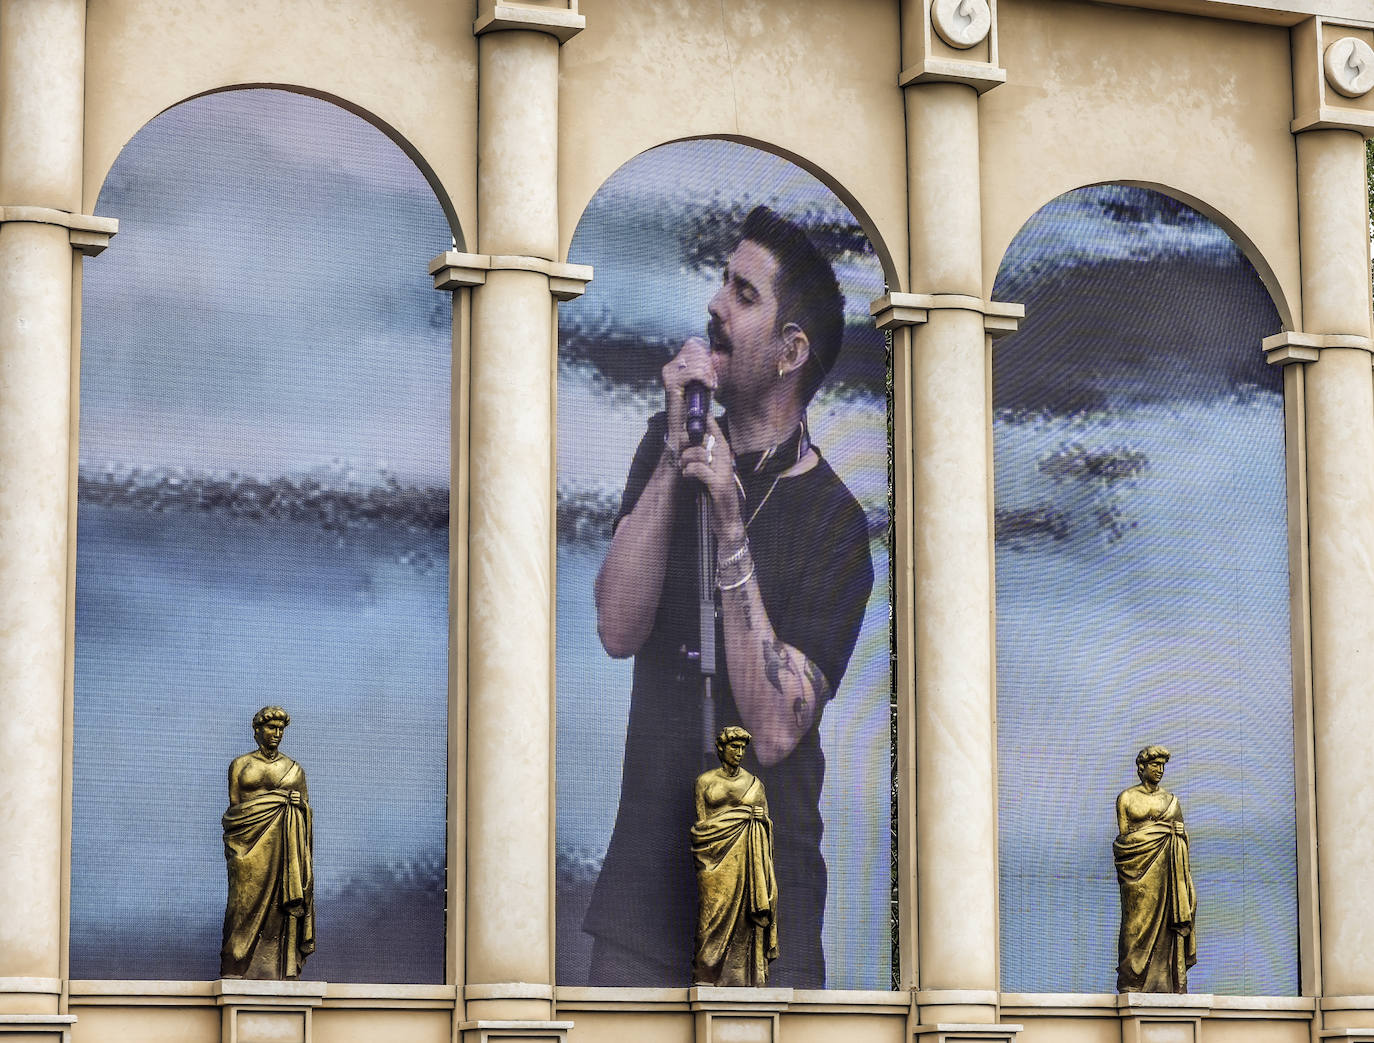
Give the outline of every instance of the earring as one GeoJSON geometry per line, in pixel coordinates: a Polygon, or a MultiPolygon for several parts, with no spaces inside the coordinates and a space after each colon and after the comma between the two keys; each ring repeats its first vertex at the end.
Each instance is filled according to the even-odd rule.
{"type": "Polygon", "coordinates": [[[780,380],[784,377],[785,373],[785,369],[784,364],[780,361],[777,367],[777,371],[778,379],[780,380]]]}

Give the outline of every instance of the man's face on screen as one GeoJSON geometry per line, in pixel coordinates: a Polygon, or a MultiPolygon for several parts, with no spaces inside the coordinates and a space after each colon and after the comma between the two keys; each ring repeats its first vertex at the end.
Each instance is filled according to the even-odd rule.
{"type": "Polygon", "coordinates": [[[728,258],[720,288],[709,304],[712,356],[717,378],[717,397],[728,406],[755,401],[777,381],[777,362],[781,346],[777,336],[778,302],[776,295],[777,259],[768,249],[750,240],[743,240],[728,258]]]}

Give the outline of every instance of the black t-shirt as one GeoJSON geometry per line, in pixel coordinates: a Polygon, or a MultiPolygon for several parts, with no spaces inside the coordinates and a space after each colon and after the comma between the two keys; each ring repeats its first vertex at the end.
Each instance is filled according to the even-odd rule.
{"type": "MultiPolygon", "coordinates": [[[[703,756],[700,672],[685,652],[698,646],[696,507],[690,486],[679,485],[663,588],[652,631],[636,657],[619,810],[608,851],[583,928],[664,967],[665,987],[689,983],[697,899],[690,845],[695,777],[708,765],[703,756]]],[[[795,476],[746,480],[744,515],[762,601],[778,638],[799,650],[824,673],[832,694],[839,691],[874,583],[866,520],[861,507],[823,458],[811,469],[795,476]]],[[[765,769],[748,750],[743,766],[763,780],[774,826],[781,954],[770,970],[770,985],[823,988],[825,973],[820,934],[826,895],[826,868],[819,848],[823,827],[818,807],[826,763],[814,723],[790,755],[765,769]]],[[[666,417],[661,413],[652,418],[631,465],[617,523],[633,510],[662,454],[666,417]]],[[[717,628],[716,729],[743,722],[730,692],[721,624],[717,628]]]]}

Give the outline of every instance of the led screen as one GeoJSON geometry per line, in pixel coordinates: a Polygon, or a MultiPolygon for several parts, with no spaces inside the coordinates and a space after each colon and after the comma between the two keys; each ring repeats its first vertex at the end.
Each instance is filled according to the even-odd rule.
{"type": "Polygon", "coordinates": [[[718,140],[663,145],[624,165],[597,192],[579,222],[568,257],[595,268],[586,296],[560,307],[558,376],[557,707],[557,974],[560,985],[683,986],[691,983],[697,892],[690,841],[695,777],[719,763],[703,731],[740,723],[754,736],[741,766],[764,783],[774,829],[779,954],[768,981],[779,986],[888,988],[892,979],[891,711],[887,350],[869,315],[869,303],[885,291],[881,265],[853,214],[811,174],[759,150],[718,140]],[[705,473],[685,476],[672,454],[689,453],[684,417],[661,415],[686,376],[719,381],[713,411],[725,429],[710,429],[695,460],[723,461],[708,501],[713,529],[728,532],[731,497],[748,544],[722,535],[710,557],[721,564],[714,728],[706,726],[701,690],[696,492],[705,473]],[[798,403],[819,379],[799,427],[798,403]],[[803,329],[812,362],[796,346],[795,329],[803,329]]]}
{"type": "Polygon", "coordinates": [[[110,250],[85,267],[79,480],[70,972],[73,978],[216,979],[227,890],[221,827],[230,759],[256,749],[250,722],[260,706],[279,703],[292,715],[280,749],[304,766],[313,810],[316,944],[302,977],[340,981],[442,982],[444,976],[450,304],[426,279],[427,260],[450,244],[449,227],[431,189],[398,147],[361,119],[324,102],[273,90],[211,95],[168,110],[143,129],[122,152],[102,190],[97,210],[122,222],[110,250]]]}
{"type": "Polygon", "coordinates": [[[1018,234],[1001,265],[994,296],[1027,306],[1021,330],[997,344],[994,357],[998,729],[1003,989],[1010,991],[1111,992],[1116,986],[1119,898],[1112,853],[1115,796],[1136,783],[1136,751],[1158,743],[1172,752],[1162,785],[1180,798],[1197,896],[1197,963],[1187,977],[1190,992],[1289,995],[1297,992],[1295,795],[1282,375],[1265,363],[1260,340],[1281,328],[1277,311],[1250,263],[1220,227],[1187,206],[1143,187],[1103,186],[1070,192],[1042,208],[1018,234]]]}

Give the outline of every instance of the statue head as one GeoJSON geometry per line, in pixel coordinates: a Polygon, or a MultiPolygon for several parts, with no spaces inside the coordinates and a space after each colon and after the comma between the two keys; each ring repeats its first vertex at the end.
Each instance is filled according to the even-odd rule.
{"type": "Polygon", "coordinates": [[[1148,780],[1157,784],[1162,777],[1164,764],[1170,759],[1170,753],[1168,749],[1159,745],[1149,745],[1139,751],[1136,757],[1136,772],[1143,782],[1147,781],[1147,772],[1149,776],[1148,780]]]}
{"type": "Polygon", "coordinates": [[[285,729],[290,722],[290,714],[280,706],[265,706],[254,715],[252,723],[254,735],[260,747],[274,751],[279,744],[285,729]]]}
{"type": "Polygon", "coordinates": [[[724,727],[716,738],[716,751],[721,762],[737,767],[744,748],[748,745],[752,738],[749,732],[740,726],[732,725],[724,727]],[[736,753],[740,756],[734,756],[733,763],[729,758],[736,753]]]}

